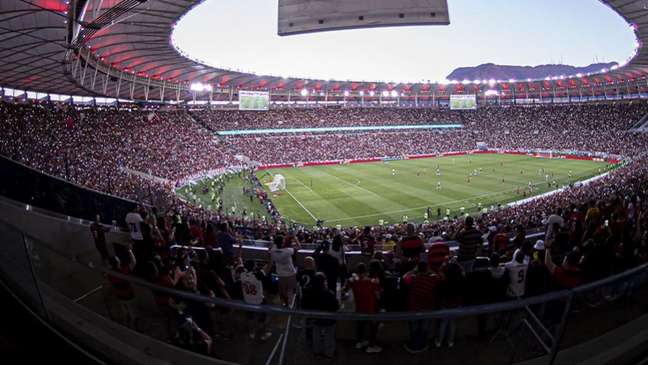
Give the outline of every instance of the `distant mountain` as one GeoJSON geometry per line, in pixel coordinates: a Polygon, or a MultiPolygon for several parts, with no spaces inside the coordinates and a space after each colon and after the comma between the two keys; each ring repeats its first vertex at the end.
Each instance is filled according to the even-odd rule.
{"type": "Polygon", "coordinates": [[[491,79],[500,80],[505,80],[514,79],[518,80],[535,79],[542,79],[546,77],[565,75],[574,75],[578,73],[584,74],[598,72],[604,68],[609,69],[617,64],[615,61],[608,63],[597,63],[582,67],[576,67],[568,65],[561,65],[557,64],[553,65],[525,66],[498,65],[491,63],[484,64],[473,67],[465,67],[457,68],[447,76],[447,80],[487,80],[491,79]]]}

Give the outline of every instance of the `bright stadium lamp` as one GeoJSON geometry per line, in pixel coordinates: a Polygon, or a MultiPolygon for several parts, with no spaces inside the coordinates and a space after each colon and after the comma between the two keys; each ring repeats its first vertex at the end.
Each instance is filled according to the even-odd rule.
{"type": "Polygon", "coordinates": [[[212,85],[208,84],[205,84],[204,86],[204,90],[210,92],[214,89],[213,88],[212,85]]]}
{"type": "Polygon", "coordinates": [[[195,82],[197,83],[192,83],[190,87],[190,90],[199,92],[203,91],[204,87],[201,83],[195,82]]]}
{"type": "Polygon", "coordinates": [[[303,88],[300,92],[301,96],[303,96],[304,97],[308,95],[308,90],[304,88],[304,90],[303,88]]]}
{"type": "Polygon", "coordinates": [[[383,90],[382,92],[382,96],[384,97],[388,97],[389,96],[389,92],[387,90],[383,90]]]}
{"type": "Polygon", "coordinates": [[[375,93],[373,90],[369,92],[369,95],[373,97],[375,94],[375,93]]]}
{"type": "Polygon", "coordinates": [[[364,90],[361,90],[359,93],[360,96],[364,96],[364,90]]]}
{"type": "Polygon", "coordinates": [[[397,97],[398,96],[398,92],[396,90],[392,90],[390,94],[392,98],[393,97],[397,97]]]}
{"type": "Polygon", "coordinates": [[[350,95],[349,91],[347,90],[344,91],[344,96],[347,97],[350,95]]]}
{"type": "Polygon", "coordinates": [[[484,95],[487,96],[494,96],[498,95],[498,94],[497,90],[492,89],[488,89],[490,90],[485,91],[484,95]]]}

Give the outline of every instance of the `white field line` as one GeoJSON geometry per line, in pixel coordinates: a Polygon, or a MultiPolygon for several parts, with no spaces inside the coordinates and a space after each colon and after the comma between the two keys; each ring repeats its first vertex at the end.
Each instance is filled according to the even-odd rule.
{"type": "MultiPolygon", "coordinates": [[[[366,215],[357,216],[335,219],[324,219],[324,221],[329,222],[340,222],[349,220],[353,220],[359,218],[365,218],[383,216],[399,213],[403,213],[415,210],[422,209],[432,206],[430,204],[423,206],[410,208],[379,213],[366,215]]],[[[458,203],[468,201],[479,198],[506,193],[516,189],[509,189],[472,196],[472,197],[459,200],[441,202],[438,204],[443,204],[445,205],[458,203]]],[[[543,180],[541,181],[532,183],[532,185],[536,186],[547,182],[543,180]]]]}
{"type": "Polygon", "coordinates": [[[316,221],[318,220],[300,201],[288,190],[287,189],[285,190],[292,199],[308,214],[316,221]]]}
{"type": "Polygon", "coordinates": [[[296,178],[294,179],[298,182],[304,187],[313,193],[317,195],[320,195],[316,193],[312,190],[312,189],[303,183],[300,179],[296,178]]]}

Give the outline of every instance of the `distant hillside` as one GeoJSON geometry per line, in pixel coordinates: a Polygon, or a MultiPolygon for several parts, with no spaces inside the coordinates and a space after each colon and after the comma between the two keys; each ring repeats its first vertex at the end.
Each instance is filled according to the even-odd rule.
{"type": "Polygon", "coordinates": [[[553,65],[525,66],[497,65],[492,63],[488,63],[473,67],[465,67],[457,68],[447,76],[447,80],[481,80],[488,79],[505,80],[514,79],[518,80],[535,79],[540,79],[551,76],[572,75],[579,73],[585,74],[589,72],[599,72],[604,68],[608,69],[617,64],[615,61],[608,63],[597,63],[582,67],[576,67],[568,65],[553,65]]]}

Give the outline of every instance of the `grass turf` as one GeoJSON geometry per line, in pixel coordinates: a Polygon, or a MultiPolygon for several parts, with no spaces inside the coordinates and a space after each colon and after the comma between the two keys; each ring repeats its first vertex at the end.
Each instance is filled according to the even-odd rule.
{"type": "MultiPolygon", "coordinates": [[[[480,154],[422,159],[341,165],[334,165],[265,170],[256,173],[263,183],[271,182],[271,175],[279,173],[286,178],[287,190],[271,197],[276,207],[285,218],[306,225],[314,225],[317,219],[322,220],[326,226],[377,225],[381,219],[384,224],[400,222],[406,215],[409,221],[422,222],[427,209],[432,210],[430,220],[441,219],[437,215],[438,208],[443,215],[450,209],[450,216],[460,215],[462,206],[467,214],[477,212],[480,206],[484,208],[526,198],[520,191],[526,191],[530,180],[534,185],[533,196],[555,189],[545,182],[545,174],[539,174],[538,170],[543,169],[561,186],[586,179],[607,170],[610,166],[603,162],[559,159],[544,159],[525,156],[497,154],[480,154]],[[481,169],[481,173],[468,179],[470,172],[481,169]],[[436,176],[437,165],[440,169],[442,176],[436,176]],[[441,182],[441,189],[437,191],[437,182],[441,182]]],[[[227,182],[222,196],[224,208],[229,212],[232,205],[237,205],[237,215],[241,214],[243,207],[249,212],[267,213],[256,199],[252,201],[241,193],[245,181],[234,175],[227,182]]],[[[202,194],[202,188],[209,180],[200,182],[194,188],[184,187],[177,192],[186,198],[189,191],[193,191],[195,198],[188,199],[205,207],[210,205],[209,194],[202,194]]]]}
{"type": "Polygon", "coordinates": [[[405,215],[410,221],[423,222],[427,208],[431,209],[432,215],[431,220],[437,219],[437,207],[444,216],[449,208],[451,216],[461,214],[460,207],[467,213],[479,211],[479,202],[484,208],[525,198],[517,191],[527,189],[530,180],[535,186],[532,196],[557,188],[548,186],[543,175],[538,175],[538,170],[543,168],[561,186],[588,178],[606,170],[608,165],[602,162],[556,159],[543,159],[524,156],[491,154],[483,155],[460,156],[345,165],[319,166],[300,168],[277,169],[259,172],[257,176],[268,181],[267,171],[272,174],[281,173],[286,179],[287,191],[272,198],[275,205],[284,217],[305,224],[313,224],[317,218],[332,226],[375,225],[382,219],[384,224],[400,222],[405,215]],[[482,168],[481,173],[468,179],[470,172],[482,168]],[[436,166],[440,168],[441,176],[436,176],[436,166]],[[437,182],[441,182],[441,189],[437,191],[437,182]],[[396,171],[396,176],[392,175],[392,169],[396,171]],[[571,169],[572,179],[568,176],[571,169]]]}

